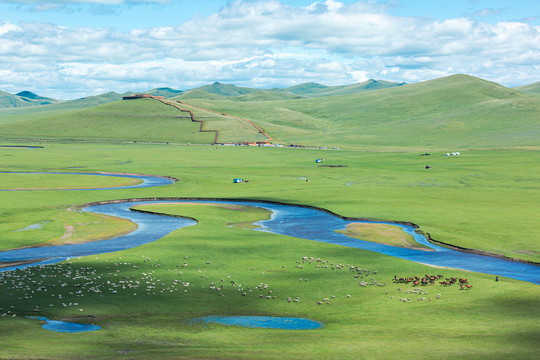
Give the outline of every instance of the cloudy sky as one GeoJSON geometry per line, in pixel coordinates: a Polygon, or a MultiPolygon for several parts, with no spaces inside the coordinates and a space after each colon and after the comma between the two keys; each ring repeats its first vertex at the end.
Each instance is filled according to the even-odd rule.
{"type": "Polygon", "coordinates": [[[344,0],[11,0],[0,0],[0,89],[12,93],[26,90],[61,99],[71,99],[108,92],[142,91],[157,87],[188,89],[217,81],[256,88],[284,87],[310,81],[330,85],[351,84],[371,78],[411,83],[463,72],[511,87],[540,81],[540,0],[372,0],[366,1],[344,0]]]}

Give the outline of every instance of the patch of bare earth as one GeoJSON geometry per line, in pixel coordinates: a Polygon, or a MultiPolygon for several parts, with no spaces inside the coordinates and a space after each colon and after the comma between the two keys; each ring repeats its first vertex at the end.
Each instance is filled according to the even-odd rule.
{"type": "Polygon", "coordinates": [[[412,235],[405,233],[400,227],[386,224],[368,223],[351,223],[346,226],[346,231],[336,231],[350,237],[373,242],[399,247],[425,251],[434,251],[434,250],[424,245],[417,243],[412,235]]]}

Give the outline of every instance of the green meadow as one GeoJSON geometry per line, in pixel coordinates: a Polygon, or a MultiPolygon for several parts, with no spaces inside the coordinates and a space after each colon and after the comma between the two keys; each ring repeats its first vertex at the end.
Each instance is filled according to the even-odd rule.
{"type": "MultiPolygon", "coordinates": [[[[538,217],[540,198],[540,175],[535,97],[479,80],[464,79],[473,93],[448,92],[445,102],[431,93],[433,82],[414,87],[414,96],[405,94],[406,85],[346,95],[290,100],[241,101],[219,98],[182,100],[206,109],[190,108],[210,126],[219,124],[230,140],[262,136],[225,114],[251,119],[281,143],[326,146],[330,149],[201,145],[212,141],[213,133],[194,133],[200,127],[171,107],[148,99],[113,102],[85,109],[44,112],[15,113],[0,119],[1,145],[43,145],[37,149],[0,147],[0,189],[27,189],[0,192],[0,250],[105,239],[131,231],[134,225],[124,220],[79,211],[86,203],[131,198],[181,198],[250,199],[316,206],[350,218],[412,222],[437,241],[540,264],[538,217]],[[7,174],[37,171],[135,173],[171,176],[180,180],[172,185],[149,188],[97,190],[61,190],[73,188],[126,186],[130,179],[77,175],[7,174]],[[243,178],[250,182],[235,184],[233,178],[243,178]],[[274,120],[278,112],[290,121],[274,120]],[[390,108],[381,98],[395,99],[390,108]],[[460,156],[443,156],[457,150],[460,156]]],[[[154,242],[128,250],[73,259],[52,265],[0,274],[0,358],[31,359],[115,358],[352,359],[440,358],[445,359],[533,359],[540,350],[540,286],[494,275],[429,266],[366,251],[252,230],[254,222],[268,218],[269,212],[248,207],[164,203],[144,206],[140,209],[197,219],[198,224],[177,230],[154,242]],[[194,324],[189,320],[204,315],[258,315],[303,317],[324,323],[318,330],[276,330],[194,324]],[[99,331],[71,334],[43,330],[40,322],[24,316],[39,316],[102,326],[99,331]],[[421,287],[394,283],[393,278],[427,275],[467,278],[471,289],[435,284],[421,287]]],[[[385,231],[373,231],[373,241],[387,242],[385,231]]],[[[448,79],[445,86],[454,86],[459,77],[448,79]]]]}

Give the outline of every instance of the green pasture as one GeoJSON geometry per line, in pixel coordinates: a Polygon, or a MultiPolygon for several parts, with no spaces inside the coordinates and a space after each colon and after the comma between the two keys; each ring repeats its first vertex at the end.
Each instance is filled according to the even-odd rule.
{"type": "MultiPolygon", "coordinates": [[[[199,224],[178,230],[153,243],[117,253],[90,256],[29,271],[26,278],[20,270],[10,278],[0,277],[0,317],[0,341],[0,358],[306,358],[393,359],[403,357],[461,359],[534,358],[539,349],[539,286],[505,278],[495,283],[494,276],[450,269],[440,269],[360,250],[248,230],[249,223],[269,216],[263,211],[196,205],[159,205],[145,208],[195,218],[199,224]],[[324,322],[323,329],[309,331],[292,331],[192,325],[186,322],[189,318],[214,314],[297,316],[324,322]],[[392,283],[393,276],[422,276],[426,273],[467,278],[474,287],[470,290],[432,285],[420,291],[409,285],[392,283]],[[43,330],[37,320],[24,319],[25,314],[99,324],[103,330],[85,334],[62,334],[43,330]],[[349,265],[366,269],[357,280],[349,265]],[[328,268],[315,261],[302,262],[302,257],[320,258],[328,268]]],[[[347,217],[414,222],[436,240],[531,261],[540,262],[537,221],[540,192],[538,186],[540,153],[535,151],[471,150],[449,158],[440,151],[424,157],[418,152],[395,152],[150,144],[46,143],[43,149],[0,148],[2,171],[31,171],[116,172],[167,175],[180,179],[176,184],[154,188],[78,191],[0,191],[0,245],[2,249],[35,245],[63,237],[66,224],[80,224],[81,239],[96,231],[98,239],[123,230],[112,221],[104,231],[94,215],[68,210],[92,201],[153,197],[185,197],[255,199],[318,206],[347,217]],[[40,229],[17,231],[33,224],[43,224],[40,229]],[[236,177],[247,179],[247,183],[233,184],[236,177]]],[[[57,181],[33,174],[15,181],[12,174],[0,173],[0,184],[24,181],[25,186],[57,181]]],[[[120,179],[95,177],[115,185],[120,179]]],[[[78,183],[74,176],[67,176],[64,184],[78,183]]]]}
{"type": "MultiPolygon", "coordinates": [[[[16,297],[17,317],[2,320],[2,337],[12,345],[0,350],[0,357],[78,358],[83,357],[105,358],[125,356],[131,358],[171,357],[236,358],[304,358],[307,350],[312,358],[393,358],[409,351],[418,357],[475,358],[531,357],[537,351],[536,346],[522,346],[536,343],[537,286],[507,279],[495,283],[492,276],[453,270],[436,269],[368,252],[230,227],[230,223],[259,220],[267,215],[261,212],[199,205],[164,205],[147,209],[183,215],[188,214],[200,220],[197,225],[180,230],[156,242],[119,253],[91,256],[65,263],[31,271],[28,279],[37,279],[36,287],[48,286],[47,296],[30,295],[31,287],[0,292],[1,304],[11,304],[16,297]],[[296,331],[232,328],[215,325],[202,326],[189,324],[189,319],[210,314],[300,316],[323,322],[325,326],[320,330],[296,331]],[[394,275],[422,275],[426,273],[468,278],[474,289],[469,290],[433,285],[420,290],[390,281],[394,275]],[[39,321],[19,318],[23,315],[37,313],[51,318],[97,323],[103,330],[86,334],[59,334],[40,329],[39,321]],[[362,267],[360,281],[384,285],[359,286],[350,265],[362,267]],[[322,261],[303,262],[302,257],[311,257],[322,261]],[[343,269],[331,268],[343,264],[343,269]]],[[[13,277],[23,276],[20,270],[13,277]]]]}
{"type": "Polygon", "coordinates": [[[40,189],[42,190],[49,189],[53,190],[64,189],[88,189],[105,187],[117,187],[135,185],[143,182],[138,179],[134,179],[118,177],[112,177],[85,175],[54,174],[10,173],[0,173],[2,180],[0,186],[0,190],[36,190],[40,189]]]}
{"type": "Polygon", "coordinates": [[[454,151],[462,149],[484,149],[537,146],[539,137],[538,116],[540,109],[540,100],[537,96],[518,92],[484,80],[462,75],[454,76],[413,84],[353,94],[296,100],[239,102],[231,100],[185,99],[187,103],[253,120],[279,143],[313,146],[344,147],[352,149],[395,150],[406,148],[410,151],[454,151]]]}
{"type": "MultiPolygon", "coordinates": [[[[204,129],[219,131],[218,142],[253,142],[267,140],[252,124],[238,118],[251,120],[272,137],[274,143],[284,145],[295,144],[300,146],[413,152],[438,151],[450,152],[472,149],[538,149],[540,98],[529,90],[510,89],[495,83],[465,75],[456,75],[419,83],[404,85],[379,83],[372,86],[367,84],[336,89],[330,87],[318,97],[306,98],[290,97],[291,93],[276,90],[260,91],[219,84],[192,90],[173,98],[184,102],[183,108],[193,111],[197,120],[204,121],[204,129]],[[366,91],[358,92],[358,86],[366,91]]],[[[214,132],[199,133],[200,123],[191,122],[187,113],[150,99],[118,101],[120,94],[104,94],[100,96],[50,105],[11,109],[0,109],[0,139],[41,139],[89,141],[150,142],[208,144],[214,141],[214,132]]],[[[296,89],[301,93],[321,90],[313,84],[305,84],[305,88],[296,89]]]]}
{"type": "Polygon", "coordinates": [[[125,100],[105,104],[73,112],[69,111],[52,115],[32,116],[27,119],[8,123],[2,127],[2,138],[35,138],[58,139],[95,140],[124,141],[144,141],[209,143],[213,143],[213,134],[199,132],[200,123],[192,122],[188,114],[154,100],[147,99],[125,100]]]}
{"type": "MultiPolygon", "coordinates": [[[[73,145],[51,144],[42,149],[22,149],[0,148],[4,171],[69,171],[75,166],[77,172],[112,172],[139,173],[174,176],[181,181],[165,187],[94,191],[64,191],[2,192],[1,196],[5,199],[2,211],[17,213],[33,213],[42,209],[41,200],[50,208],[76,205],[91,201],[138,197],[184,197],[252,199],[278,201],[321,207],[347,217],[403,221],[415,223],[437,240],[460,246],[538,262],[540,248],[536,240],[540,234],[536,221],[540,192],[537,186],[540,176],[537,165],[540,155],[535,151],[467,151],[458,156],[443,156],[442,152],[423,157],[418,153],[408,153],[214,146],[189,146],[134,144],[127,145],[83,144],[73,145]],[[233,178],[245,178],[249,183],[233,184],[233,178]],[[315,159],[326,159],[316,164],[315,159]],[[426,169],[428,163],[432,168],[426,169]]],[[[34,182],[44,175],[28,175],[28,182],[34,182]]],[[[96,177],[96,182],[108,181],[105,177],[96,177]]],[[[10,177],[16,175],[0,173],[0,177],[10,177]]],[[[28,225],[42,219],[29,219],[28,225]]],[[[112,177],[111,184],[120,181],[112,177]]]]}

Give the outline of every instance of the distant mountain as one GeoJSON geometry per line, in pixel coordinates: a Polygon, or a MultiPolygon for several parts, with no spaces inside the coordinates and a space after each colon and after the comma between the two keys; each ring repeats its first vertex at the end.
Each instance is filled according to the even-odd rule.
{"type": "MultiPolygon", "coordinates": [[[[302,84],[285,89],[256,90],[217,83],[181,93],[173,98],[183,100],[187,108],[205,121],[206,129],[219,129],[222,141],[258,140],[262,135],[233,116],[251,120],[271,135],[276,143],[318,146],[336,146],[341,148],[388,149],[411,148],[425,150],[449,150],[491,148],[519,148],[540,146],[540,128],[537,121],[540,110],[540,96],[467,75],[455,75],[406,85],[373,80],[347,86],[329,86],[313,83],[302,84]],[[223,94],[207,92],[203,88],[223,94]]],[[[211,133],[199,133],[199,126],[192,123],[185,114],[157,101],[140,100],[118,101],[126,94],[108,93],[57,104],[6,109],[0,109],[0,137],[33,138],[95,139],[208,143],[211,133]],[[174,127],[175,131],[164,131],[174,127]]],[[[24,101],[19,95],[0,93],[5,100],[24,101]]],[[[170,89],[160,89],[166,93],[175,93],[170,89]]],[[[527,86],[530,92],[536,85],[527,86]]]]}
{"type": "Polygon", "coordinates": [[[31,106],[45,105],[58,103],[62,101],[56,99],[44,97],[38,95],[29,91],[23,91],[16,94],[11,94],[0,90],[0,108],[24,107],[31,106]]]}
{"type": "MultiPolygon", "coordinates": [[[[218,100],[222,97],[232,98],[236,101],[260,101],[294,99],[306,97],[318,97],[349,94],[398,86],[404,84],[378,80],[369,80],[362,83],[339,86],[328,86],[315,83],[306,83],[282,89],[277,88],[271,89],[257,89],[242,87],[230,84],[224,84],[219,82],[185,91],[164,87],[148,90],[142,93],[168,98],[185,99],[201,99],[218,100]]],[[[17,94],[11,94],[0,90],[0,108],[16,108],[42,105],[65,104],[58,108],[65,108],[80,109],[119,100],[125,95],[136,94],[132,91],[121,95],[113,92],[81,98],[76,100],[64,101],[43,97],[29,91],[23,91],[17,94]]],[[[52,108],[28,111],[32,112],[53,110],[52,108]]]]}
{"type": "Polygon", "coordinates": [[[189,90],[182,93],[172,98],[173,100],[194,99],[217,100],[221,100],[228,99],[228,97],[227,96],[211,93],[202,90],[196,89],[192,90],[189,90]]]}
{"type": "Polygon", "coordinates": [[[279,89],[271,89],[269,90],[261,90],[240,96],[235,97],[229,99],[236,101],[265,101],[282,100],[286,100],[301,99],[306,97],[279,89]]]}
{"type": "Polygon", "coordinates": [[[199,90],[204,91],[208,93],[226,96],[238,96],[248,94],[254,92],[259,91],[259,89],[254,89],[250,88],[240,87],[230,84],[225,84],[218,82],[216,82],[210,85],[207,85],[193,89],[191,90],[199,90]]]}
{"type": "MultiPolygon", "coordinates": [[[[31,114],[53,112],[84,109],[120,100],[122,100],[122,96],[135,94],[130,92],[123,94],[112,92],[100,94],[101,95],[90,96],[74,100],[59,102],[58,103],[46,104],[42,106],[26,106],[10,107],[0,108],[0,115],[8,116],[12,115],[17,116],[23,116],[31,114]]],[[[2,102],[2,93],[0,90],[0,105],[2,102]]]]}
{"type": "Polygon", "coordinates": [[[150,90],[144,92],[145,94],[149,94],[155,96],[162,96],[166,98],[171,98],[179,95],[183,93],[185,91],[173,89],[168,87],[161,87],[163,88],[158,88],[150,90]]]}
{"type": "Polygon", "coordinates": [[[72,109],[74,110],[78,109],[82,109],[91,107],[116,101],[122,100],[123,96],[135,94],[130,92],[129,93],[119,94],[115,92],[109,92],[107,93],[85,97],[75,100],[67,101],[62,104],[59,104],[55,107],[60,108],[72,109]]]}
{"type": "Polygon", "coordinates": [[[284,90],[288,91],[294,94],[306,96],[312,96],[315,94],[319,94],[323,92],[327,89],[329,88],[329,86],[318,84],[320,83],[311,82],[307,82],[309,83],[304,83],[286,88],[284,90]]]}
{"type": "Polygon", "coordinates": [[[536,82],[531,84],[513,88],[524,93],[538,95],[540,95],[540,82],[536,82]]]}
{"type": "MultiPolygon", "coordinates": [[[[466,75],[454,75],[423,82],[337,96],[312,97],[307,99],[249,103],[234,101],[217,101],[193,100],[190,104],[249,119],[255,122],[273,136],[276,142],[317,146],[333,146],[355,148],[392,148],[409,147],[421,149],[447,149],[494,148],[540,146],[540,128],[537,123],[540,112],[540,97],[526,94],[489,81],[466,75]]],[[[311,89],[323,87],[310,85],[311,89]]]]}
{"type": "Polygon", "coordinates": [[[334,86],[328,86],[315,83],[306,83],[283,89],[285,90],[298,95],[302,95],[308,97],[317,97],[339,95],[343,95],[367,91],[383,89],[404,85],[406,83],[397,83],[388,81],[371,79],[364,82],[350,85],[334,86]]]}

